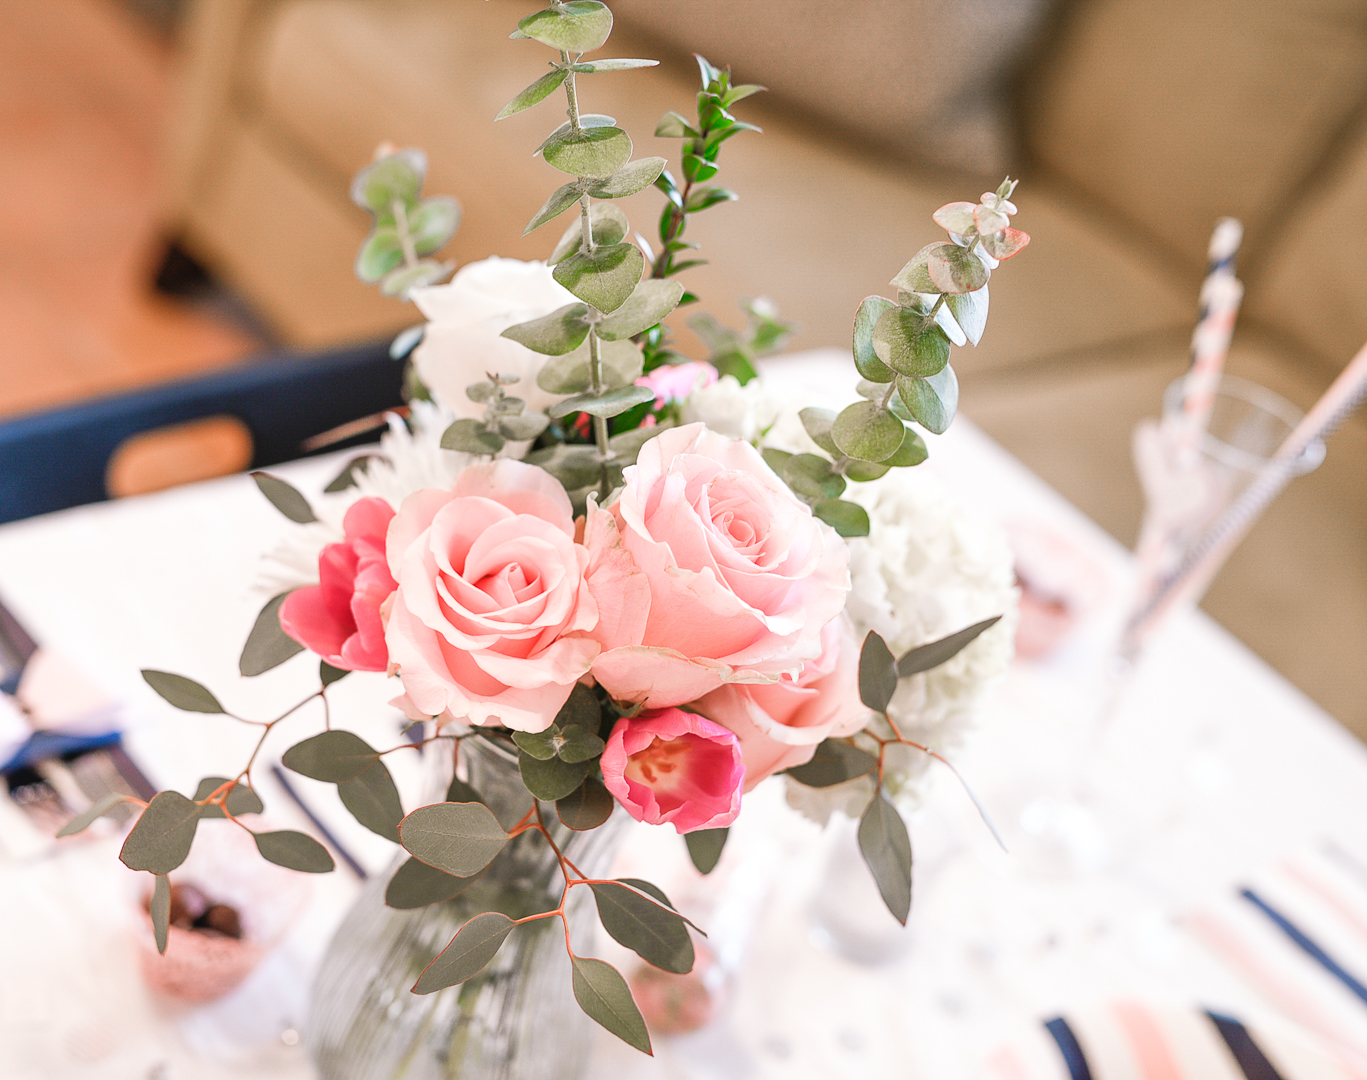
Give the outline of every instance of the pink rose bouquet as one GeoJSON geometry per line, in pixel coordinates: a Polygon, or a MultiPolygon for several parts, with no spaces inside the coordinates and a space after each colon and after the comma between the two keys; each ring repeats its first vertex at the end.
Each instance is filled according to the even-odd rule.
{"type": "MultiPolygon", "coordinates": [[[[262,609],[243,653],[242,672],[256,675],[307,648],[321,659],[316,699],[350,671],[388,694],[407,720],[408,741],[377,750],[325,714],[324,729],[283,751],[283,766],[337,786],[341,801],[364,826],[408,852],[384,893],[394,907],[454,903],[470,918],[411,988],[422,995],[477,978],[508,936],[535,919],[564,920],[577,1000],[592,1017],[643,1050],[650,1038],[624,978],[604,962],[575,956],[565,900],[577,887],[592,889],[610,934],[656,967],[686,974],[695,957],[685,919],[652,884],[595,879],[575,865],[574,835],[626,817],[683,833],[696,867],[710,872],[749,791],[778,772],[804,791],[858,791],[864,804],[861,842],[888,910],[905,923],[910,903],[910,842],[893,802],[891,747],[939,754],[908,737],[900,702],[918,699],[910,683],[965,649],[997,620],[985,619],[930,642],[906,635],[897,658],[851,602],[851,541],[861,543],[859,571],[889,596],[904,578],[886,545],[906,547],[896,519],[881,518],[888,541],[870,535],[879,500],[845,496],[850,484],[883,485],[927,456],[918,428],[943,433],[957,407],[957,382],[948,362],[952,344],[977,343],[986,321],[988,277],[1030,240],[1009,226],[1015,182],[934,215],[948,236],[919,250],[892,280],[897,300],[868,296],[855,314],[852,346],[861,400],[743,425],[753,443],[678,417],[742,412],[755,395],[753,358],[776,347],[791,329],[757,301],[743,332],[701,315],[690,322],[712,355],[683,364],[664,321],[689,295],[676,279],[689,216],[735,197],[711,186],[719,146],[746,129],[728,110],[753,92],[701,59],[697,121],[669,112],[658,130],[684,139],[684,184],[656,157],[632,159],[632,140],[606,116],[581,117],[575,77],[650,64],[639,60],[580,61],[605,43],[613,18],[599,0],[575,0],[523,18],[513,38],[551,45],[553,69],[516,97],[499,116],[527,110],[564,85],[569,119],[537,148],[543,164],[570,176],[527,224],[529,233],[575,207],[574,219],[544,264],[497,259],[464,267],[449,285],[434,284],[449,269],[431,258],[457,227],[455,202],[421,197],[426,157],[414,151],[383,152],[355,180],[352,197],[375,218],[356,268],[390,295],[413,297],[430,323],[395,340],[414,400],[404,423],[396,416],[378,454],[352,461],[327,491],[346,501],[342,541],[311,550],[318,576],[262,609]],[[417,745],[453,769],[445,800],[406,813],[385,756],[417,745]],[[667,197],[657,248],[632,227],[615,200],[655,187],[667,197]],[[525,869],[552,867],[559,897],[529,891],[525,869]],[[471,757],[503,772],[476,775],[471,757]],[[486,874],[494,889],[465,889],[486,874]],[[866,573],[872,557],[892,576],[866,573]]],[[[308,872],[333,868],[328,850],[301,831],[257,831],[241,819],[262,808],[252,787],[256,751],[234,778],[207,777],[194,795],[158,792],[128,834],[120,858],[157,876],[151,919],[165,942],[167,876],[188,853],[200,817],[224,817],[251,831],[264,858],[308,872]]],[[[212,691],[182,676],[147,670],[147,682],[175,706],[204,713],[225,713],[212,691]]],[[[260,489],[295,523],[318,520],[303,493],[258,473],[260,489]]],[[[263,744],[277,723],[260,720],[263,744]]]]}

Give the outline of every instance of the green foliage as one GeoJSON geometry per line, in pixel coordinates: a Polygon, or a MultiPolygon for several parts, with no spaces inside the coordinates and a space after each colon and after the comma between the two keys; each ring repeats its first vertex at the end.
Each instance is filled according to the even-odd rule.
{"type": "Polygon", "coordinates": [[[59,838],[74,835],[89,827],[94,821],[108,813],[117,806],[129,801],[129,797],[118,793],[106,795],[93,803],[82,812],[67,821],[55,835],[59,838]]]}
{"type": "Polygon", "coordinates": [[[350,674],[349,670],[335,667],[325,661],[319,661],[319,672],[321,687],[325,688],[339,681],[350,674]]]}
{"type": "Polygon", "coordinates": [[[549,356],[557,356],[572,352],[584,342],[589,332],[588,307],[582,303],[566,305],[543,317],[509,327],[502,332],[501,336],[509,338],[536,352],[549,356]]]}
{"type": "Polygon", "coordinates": [[[556,811],[559,818],[566,827],[576,831],[586,831],[594,829],[606,822],[613,812],[615,801],[602,783],[589,776],[581,785],[568,795],[556,800],[556,811]]]}
{"type": "Polygon", "coordinates": [[[301,524],[307,524],[318,520],[304,496],[290,484],[265,472],[257,471],[251,474],[259,489],[277,510],[292,521],[301,524]]]}
{"type": "Polygon", "coordinates": [[[166,701],[180,710],[210,714],[222,714],[226,711],[211,692],[201,684],[184,676],[145,668],[141,673],[145,681],[166,701]]]}
{"type": "Polygon", "coordinates": [[[531,794],[542,801],[553,802],[566,797],[579,788],[587,776],[592,763],[591,758],[569,763],[556,756],[545,759],[536,758],[519,747],[519,769],[523,782],[531,794]]]}
{"type": "Polygon", "coordinates": [[[913,418],[928,430],[936,434],[942,434],[947,430],[957,408],[959,390],[957,378],[952,368],[946,365],[941,371],[927,378],[914,378],[898,374],[897,383],[898,395],[913,418]]]}
{"type": "Polygon", "coordinates": [[[882,794],[878,792],[861,817],[857,832],[860,849],[889,912],[904,926],[910,911],[912,856],[910,840],[905,824],[895,808],[882,794]]]}
{"type": "Polygon", "coordinates": [[[656,967],[677,974],[686,974],[692,970],[695,958],[693,945],[684,919],[668,903],[643,894],[624,882],[591,884],[602,925],[613,939],[656,967]]]}
{"type": "Polygon", "coordinates": [[[553,418],[559,418],[578,412],[586,412],[593,416],[606,418],[618,415],[638,404],[654,400],[654,393],[646,387],[631,385],[607,391],[601,394],[585,393],[568,398],[551,407],[548,414],[553,418]]]}
{"type": "Polygon", "coordinates": [[[501,109],[495,118],[497,122],[533,106],[543,100],[556,90],[565,80],[569,72],[564,68],[556,68],[523,90],[501,109]]]}
{"type": "Polygon", "coordinates": [[[865,461],[880,462],[887,460],[900,448],[906,434],[902,421],[876,402],[860,401],[846,407],[837,417],[831,428],[831,436],[840,451],[850,457],[865,461]]]}
{"type": "Polygon", "coordinates": [[[262,608],[245,643],[239,662],[240,673],[245,676],[256,676],[275,667],[305,649],[302,644],[287,635],[281,627],[279,619],[279,610],[289,593],[285,592],[274,597],[262,608]]]}
{"type": "MultiPolygon", "coordinates": [[[[247,814],[260,814],[264,807],[257,793],[248,786],[238,783],[229,790],[224,800],[227,811],[235,817],[247,814]]],[[[227,777],[206,777],[200,782],[193,798],[195,802],[202,802],[225,784],[230,783],[227,777]]],[[[201,819],[222,818],[226,816],[222,807],[215,804],[206,804],[201,807],[200,814],[201,819]]]]}
{"type": "Polygon", "coordinates": [[[489,808],[481,803],[441,803],[418,808],[402,820],[400,831],[402,846],[420,861],[456,877],[469,877],[484,870],[511,839],[489,808]]]}
{"type": "Polygon", "coordinates": [[[282,764],[293,771],[317,780],[333,783],[342,783],[356,779],[379,760],[379,754],[365,741],[350,731],[337,729],[323,732],[302,741],[287,749],[282,756],[282,764]]]}
{"type": "Polygon", "coordinates": [[[398,869],[387,885],[385,897],[386,905],[395,909],[410,910],[449,900],[460,894],[482,875],[478,874],[467,877],[457,877],[410,856],[398,869]]]}
{"type": "Polygon", "coordinates": [[[598,49],[605,43],[612,29],[613,21],[611,12],[605,5],[594,0],[569,0],[523,19],[518,24],[518,29],[522,35],[564,52],[583,53],[598,49]]]}
{"type": "Polygon", "coordinates": [[[397,788],[389,771],[382,760],[376,760],[357,777],[338,784],[338,793],[343,804],[358,822],[374,833],[396,844],[400,842],[399,826],[404,814],[397,788]]]}
{"type": "Polygon", "coordinates": [[[648,279],[639,282],[625,302],[611,316],[596,324],[596,334],[605,341],[619,341],[631,338],[667,317],[679,304],[684,292],[682,284],[668,280],[648,279]]]}
{"type": "Polygon", "coordinates": [[[862,703],[876,712],[885,713],[897,687],[898,675],[894,658],[882,637],[873,631],[869,631],[861,648],[858,672],[859,695],[862,703]]]}
{"type": "Polygon", "coordinates": [[[736,331],[723,325],[709,315],[701,314],[690,319],[688,324],[710,350],[708,361],[723,375],[732,375],[743,385],[756,376],[754,361],[759,357],[777,351],[796,330],[795,325],[779,319],[773,307],[766,301],[746,301],[741,306],[748,316],[745,331],[736,331]]]}
{"type": "Polygon", "coordinates": [[[165,954],[169,933],[169,918],[171,902],[169,879],[165,874],[156,874],[154,890],[149,907],[149,912],[153,926],[155,943],[159,954],[165,954]]]}
{"type": "Polygon", "coordinates": [[[335,869],[335,863],[329,852],[316,840],[300,831],[282,830],[253,834],[259,852],[268,861],[297,871],[309,873],[327,873],[335,869]]]}
{"type": "MultiPolygon", "coordinates": [[[[618,243],[625,239],[630,231],[629,221],[621,210],[610,202],[593,203],[589,213],[591,230],[595,244],[610,245],[618,243]]],[[[564,233],[548,261],[553,266],[571,255],[578,253],[583,247],[583,228],[581,222],[575,221],[564,233]]]]}
{"type": "Polygon", "coordinates": [[[558,170],[579,177],[605,179],[614,175],[631,159],[632,143],[626,132],[616,126],[572,129],[547,141],[542,150],[544,160],[558,170]]]}
{"type": "Polygon", "coordinates": [[[728,837],[729,830],[725,828],[697,830],[685,834],[686,846],[691,860],[698,871],[704,875],[710,874],[718,863],[728,837]]]}
{"type": "Polygon", "coordinates": [[[572,987],[576,1000],[587,1015],[626,1043],[647,1054],[653,1054],[648,1030],[624,978],[611,965],[599,960],[572,955],[572,987]]]}
{"type": "Polygon", "coordinates": [[[371,454],[362,454],[350,460],[342,470],[324,489],[325,493],[335,493],[346,490],[357,485],[357,475],[365,472],[371,461],[378,459],[381,455],[371,454]]]}
{"type": "MultiPolygon", "coordinates": [[[[537,384],[549,393],[564,394],[580,394],[588,391],[592,384],[590,346],[586,343],[572,353],[557,357],[546,363],[538,374],[537,384]]],[[[607,390],[631,385],[642,374],[642,356],[640,350],[629,341],[619,342],[599,341],[599,349],[601,365],[600,386],[607,390]]]]}
{"type": "Polygon", "coordinates": [[[553,277],[572,294],[604,313],[616,311],[631,295],[640,281],[645,261],[641,252],[635,245],[623,242],[596,248],[591,254],[580,251],[558,263],[553,270],[553,277]]]}
{"type": "Polygon", "coordinates": [[[438,250],[450,240],[460,224],[460,205],[452,198],[441,196],[424,199],[419,198],[427,167],[425,155],[420,150],[408,149],[382,154],[356,176],[352,186],[352,200],[372,214],[375,224],[358,252],[354,271],[365,283],[380,283],[382,294],[406,299],[411,289],[439,281],[449,273],[452,266],[424,257],[438,250]]]}
{"type": "Polygon", "coordinates": [[[943,330],[927,315],[902,307],[895,307],[885,312],[873,327],[872,341],[876,357],[896,373],[918,377],[924,377],[938,373],[949,362],[950,344],[943,330]]]}
{"type": "Polygon", "coordinates": [[[120,860],[131,869],[148,871],[160,875],[167,874],[183,863],[190,850],[201,815],[201,807],[175,791],[163,791],[154,796],[127,836],[120,852],[120,860]]]}
{"type": "Polygon", "coordinates": [[[985,631],[998,622],[1002,616],[996,616],[972,625],[946,637],[912,649],[897,660],[897,672],[900,677],[905,677],[932,669],[948,661],[985,631]]]}
{"type": "Polygon", "coordinates": [[[787,774],[804,785],[816,788],[829,787],[868,775],[877,768],[878,761],[876,757],[843,741],[828,739],[818,745],[812,759],[804,764],[787,769],[787,774]]]}
{"type": "Polygon", "coordinates": [[[504,941],[516,925],[508,916],[496,911],[488,911],[475,916],[464,924],[447,947],[424,970],[411,990],[415,994],[427,994],[460,983],[479,973],[494,957],[504,941]]]}
{"type": "MultiPolygon", "coordinates": [[[[847,538],[869,536],[871,527],[870,519],[864,508],[856,503],[837,499],[818,499],[812,504],[813,514],[818,518],[828,524],[841,536],[847,538]]],[[[856,466],[868,464],[852,461],[846,466],[847,474],[852,479],[858,479],[854,474],[856,466]]]]}

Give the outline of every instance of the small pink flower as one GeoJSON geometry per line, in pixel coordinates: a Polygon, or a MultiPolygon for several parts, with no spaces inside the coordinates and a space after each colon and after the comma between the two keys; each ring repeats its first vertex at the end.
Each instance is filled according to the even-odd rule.
{"type": "Polygon", "coordinates": [[[637,379],[635,385],[646,387],[652,390],[658,402],[667,402],[685,399],[695,391],[712,385],[717,382],[719,375],[716,368],[705,362],[687,362],[675,365],[663,365],[637,379]]]}
{"type": "Polygon", "coordinates": [[[822,633],[822,654],[806,663],[797,679],[757,684],[727,683],[697,700],[692,707],[734,732],[740,743],[746,771],[746,792],[773,773],[808,762],[823,739],[847,737],[864,727],[869,712],[858,699],[858,645],[848,618],[843,614],[827,624],[822,633]]]}
{"type": "Polygon", "coordinates": [[[385,551],[386,531],[395,511],[382,499],[368,496],[351,505],[344,518],[344,542],[327,545],[319,555],[319,585],[296,589],[287,597],[278,613],[282,630],[335,667],[347,670],[384,671],[389,663],[380,608],[397,586],[388,569],[385,551]]]}
{"type": "Polygon", "coordinates": [[[672,707],[619,720],[611,732],[600,762],[605,786],[635,819],[651,824],[673,824],[679,833],[729,826],[739,814],[745,772],[737,736],[711,720],[672,707]]]}

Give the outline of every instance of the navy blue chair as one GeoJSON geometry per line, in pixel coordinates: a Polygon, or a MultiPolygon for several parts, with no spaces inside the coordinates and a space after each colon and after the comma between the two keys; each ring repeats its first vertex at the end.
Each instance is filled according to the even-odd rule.
{"type": "MultiPolygon", "coordinates": [[[[47,411],[28,414],[0,423],[0,523],[107,499],[106,475],[111,457],[128,438],[157,429],[218,416],[236,417],[252,436],[250,468],[262,468],[306,455],[304,442],[341,425],[402,405],[403,363],[390,358],[386,342],[319,354],[275,354],[224,370],[47,411]]],[[[378,429],[349,443],[378,438],[378,429]]],[[[326,449],[349,444],[339,441],[326,449]]]]}

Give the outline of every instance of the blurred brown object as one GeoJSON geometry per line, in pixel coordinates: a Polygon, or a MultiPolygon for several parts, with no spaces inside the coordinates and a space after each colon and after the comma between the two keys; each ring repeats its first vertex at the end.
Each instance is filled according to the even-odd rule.
{"type": "Polygon", "coordinates": [[[161,490],[184,483],[228,475],[245,470],[252,461],[253,442],[250,431],[240,419],[230,416],[218,416],[165,427],[130,437],[116,450],[107,467],[106,487],[110,495],[117,498],[161,490]]]}

